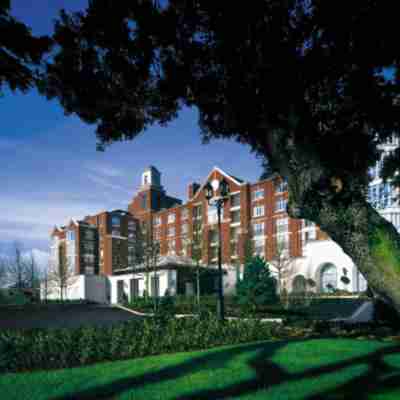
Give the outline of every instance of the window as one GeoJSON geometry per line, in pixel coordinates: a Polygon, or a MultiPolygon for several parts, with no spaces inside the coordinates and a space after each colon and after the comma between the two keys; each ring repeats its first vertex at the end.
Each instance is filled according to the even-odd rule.
{"type": "Polygon", "coordinates": [[[193,219],[201,219],[202,217],[202,206],[200,205],[193,207],[193,219]]]}
{"type": "Polygon", "coordinates": [[[113,227],[116,226],[118,226],[119,228],[120,224],[120,217],[118,216],[112,216],[111,223],[113,227]]]}
{"type": "Polygon", "coordinates": [[[128,223],[128,230],[135,230],[136,228],[136,222],[133,220],[129,220],[128,223]]]}
{"type": "Polygon", "coordinates": [[[174,226],[170,226],[169,228],[168,226],[167,235],[168,236],[170,237],[175,236],[175,228],[174,226]]]}
{"type": "Polygon", "coordinates": [[[231,212],[231,221],[232,225],[234,223],[240,223],[240,210],[236,210],[231,212]]]}
{"type": "Polygon", "coordinates": [[[237,242],[231,242],[230,248],[230,252],[231,256],[235,256],[238,255],[238,246],[237,242]]]}
{"type": "MultiPolygon", "coordinates": [[[[218,222],[218,218],[217,209],[216,205],[212,204],[213,205],[208,205],[207,214],[207,220],[209,224],[216,223],[218,222]]],[[[224,210],[222,207],[221,209],[221,221],[223,218],[224,214],[224,210]]]]}
{"type": "Polygon", "coordinates": [[[91,254],[85,254],[82,256],[84,263],[89,264],[93,264],[95,260],[95,256],[91,254]]]}
{"type": "Polygon", "coordinates": [[[168,223],[174,223],[175,221],[175,213],[172,213],[168,214],[168,223]]]}
{"type": "Polygon", "coordinates": [[[238,241],[239,239],[240,231],[240,227],[231,227],[230,230],[230,237],[231,241],[238,241]]]}
{"type": "Polygon", "coordinates": [[[254,241],[254,254],[258,256],[264,256],[264,240],[262,239],[257,239],[255,240],[254,241]]]}
{"type": "Polygon", "coordinates": [[[264,216],[264,206],[257,206],[253,207],[253,217],[259,217],[264,216]]]}
{"type": "Polygon", "coordinates": [[[275,189],[278,193],[287,191],[288,187],[287,182],[284,180],[281,181],[276,183],[275,189]]]}
{"type": "Polygon", "coordinates": [[[287,202],[287,200],[283,198],[278,198],[275,203],[275,211],[279,212],[282,211],[286,212],[287,202]]]}
{"type": "Polygon", "coordinates": [[[142,194],[141,199],[141,207],[142,209],[146,209],[147,207],[147,193],[143,193],[145,194],[142,194]]]}
{"type": "Polygon", "coordinates": [[[159,277],[157,276],[152,276],[151,279],[151,295],[154,297],[159,297],[160,295],[160,288],[159,277]]]}
{"type": "Polygon", "coordinates": [[[94,240],[95,238],[95,231],[91,229],[88,229],[84,231],[84,238],[87,240],[94,240]]]}
{"type": "Polygon", "coordinates": [[[189,214],[189,210],[187,208],[183,208],[181,212],[181,219],[184,220],[188,218],[189,214]]]}
{"type": "Polygon", "coordinates": [[[84,242],[83,245],[83,249],[86,254],[86,252],[90,253],[93,253],[95,250],[95,246],[93,242],[84,242]]]}
{"type": "Polygon", "coordinates": [[[174,240],[169,240],[167,243],[168,249],[167,247],[168,253],[169,254],[175,254],[176,246],[176,241],[174,240]]]}
{"type": "Polygon", "coordinates": [[[316,239],[316,232],[315,230],[312,230],[304,232],[304,244],[308,243],[308,242],[316,239]]]}
{"type": "Polygon", "coordinates": [[[160,226],[161,224],[161,216],[158,216],[154,217],[153,221],[153,225],[156,226],[160,226]]]}
{"type": "Polygon", "coordinates": [[[374,208],[383,209],[392,206],[394,202],[393,193],[393,189],[389,183],[380,183],[375,185],[370,185],[368,193],[368,200],[374,208]]]}
{"type": "Polygon", "coordinates": [[[276,220],[276,233],[279,234],[283,233],[287,233],[289,229],[289,219],[287,218],[279,218],[277,219],[276,220]]]}
{"type": "Polygon", "coordinates": [[[213,244],[217,244],[218,242],[218,231],[214,229],[212,230],[210,230],[209,233],[210,243],[213,244]]]}
{"type": "Polygon", "coordinates": [[[252,201],[254,201],[259,200],[264,198],[264,189],[262,188],[258,188],[252,191],[252,201]]]}
{"type": "Polygon", "coordinates": [[[215,246],[210,248],[210,259],[213,260],[217,258],[218,258],[218,246],[215,246]]]}
{"type": "Polygon", "coordinates": [[[139,279],[131,279],[131,299],[139,297],[139,279]]]}
{"type": "Polygon", "coordinates": [[[232,207],[236,207],[240,206],[240,193],[236,193],[232,195],[231,194],[230,206],[232,207]]]}
{"type": "Polygon", "coordinates": [[[67,240],[74,241],[75,239],[75,232],[73,231],[67,231],[67,240]]]}
{"type": "Polygon", "coordinates": [[[263,236],[264,234],[264,223],[253,223],[253,234],[255,237],[259,236],[263,236]]]}
{"type": "Polygon", "coordinates": [[[181,235],[185,235],[188,234],[188,225],[189,224],[186,223],[182,224],[181,229],[181,235]]]}

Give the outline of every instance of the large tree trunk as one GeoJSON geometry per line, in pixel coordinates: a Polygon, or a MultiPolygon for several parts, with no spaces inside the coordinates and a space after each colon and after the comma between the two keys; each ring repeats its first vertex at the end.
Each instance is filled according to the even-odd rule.
{"type": "Polygon", "coordinates": [[[280,137],[271,135],[265,152],[275,169],[288,180],[289,188],[289,199],[288,212],[291,217],[307,219],[314,222],[337,243],[352,260],[359,270],[363,274],[374,294],[392,306],[400,315],[400,236],[392,224],[382,217],[366,200],[366,193],[368,181],[366,174],[343,174],[332,170],[320,159],[317,151],[309,151],[310,146],[296,145],[294,138],[283,141],[280,137]]]}

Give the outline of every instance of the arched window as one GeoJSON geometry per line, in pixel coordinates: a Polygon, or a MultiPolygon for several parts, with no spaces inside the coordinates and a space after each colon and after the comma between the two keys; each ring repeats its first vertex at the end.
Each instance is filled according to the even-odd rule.
{"type": "Polygon", "coordinates": [[[304,276],[302,275],[297,275],[293,280],[292,288],[292,292],[295,293],[302,293],[306,292],[306,280],[304,276]]]}
{"type": "Polygon", "coordinates": [[[337,288],[337,269],[335,265],[329,263],[324,265],[321,269],[320,276],[320,286],[321,292],[331,292],[332,290],[337,288]]]}

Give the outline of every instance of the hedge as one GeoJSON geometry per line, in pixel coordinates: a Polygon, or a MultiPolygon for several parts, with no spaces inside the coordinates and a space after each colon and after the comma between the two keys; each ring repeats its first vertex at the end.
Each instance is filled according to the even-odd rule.
{"type": "Polygon", "coordinates": [[[7,330],[0,333],[0,372],[10,372],[39,369],[69,368],[102,361],[135,358],[158,354],[205,349],[216,346],[228,344],[235,344],[268,339],[274,336],[274,332],[279,330],[279,325],[272,323],[263,323],[257,320],[239,320],[220,322],[210,315],[205,318],[162,319],[152,318],[141,320],[134,320],[107,327],[83,327],[71,330],[67,329],[36,329],[20,331],[7,330]]]}

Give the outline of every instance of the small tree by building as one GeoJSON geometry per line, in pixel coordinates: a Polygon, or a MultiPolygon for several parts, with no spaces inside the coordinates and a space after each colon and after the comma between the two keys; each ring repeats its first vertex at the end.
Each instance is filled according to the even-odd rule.
{"type": "Polygon", "coordinates": [[[271,273],[269,266],[263,258],[256,256],[250,262],[245,265],[243,279],[237,283],[237,294],[239,303],[249,308],[254,311],[261,305],[272,304],[276,303],[278,299],[276,291],[276,282],[271,273]]]}
{"type": "Polygon", "coordinates": [[[201,220],[193,220],[193,229],[191,237],[184,240],[184,245],[186,248],[188,254],[190,254],[190,258],[193,260],[195,268],[196,284],[196,300],[198,308],[200,309],[201,295],[201,286],[202,262],[204,241],[203,240],[202,225],[201,220]]]}
{"type": "Polygon", "coordinates": [[[293,277],[295,265],[295,258],[291,256],[288,248],[286,242],[281,241],[277,240],[275,247],[273,251],[273,255],[271,259],[271,263],[277,274],[277,289],[282,302],[286,296],[288,292],[287,284],[289,279],[293,277]]]}
{"type": "MultiPolygon", "coordinates": [[[[143,222],[141,228],[138,233],[138,261],[143,265],[145,272],[145,290],[144,295],[147,296],[150,294],[150,288],[151,272],[153,271],[154,282],[156,282],[157,276],[157,265],[159,261],[160,255],[160,245],[159,241],[155,239],[152,227],[152,220],[143,222]]],[[[155,297],[154,302],[154,306],[156,309],[156,303],[157,299],[155,297]]]]}
{"type": "Polygon", "coordinates": [[[47,289],[46,297],[51,293],[58,292],[61,302],[67,298],[68,290],[76,281],[77,277],[73,268],[72,268],[65,251],[65,247],[60,245],[59,255],[58,260],[52,260],[49,262],[47,274],[46,279],[46,291],[47,289]]]}

